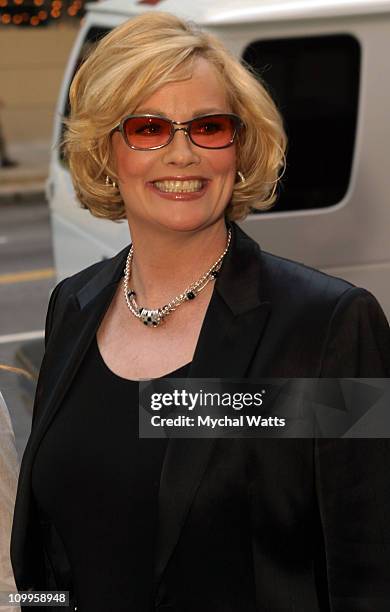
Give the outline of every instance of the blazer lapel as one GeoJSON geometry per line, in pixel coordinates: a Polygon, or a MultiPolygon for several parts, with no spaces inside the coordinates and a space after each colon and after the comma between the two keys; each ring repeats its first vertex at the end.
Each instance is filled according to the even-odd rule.
{"type": "MultiPolygon", "coordinates": [[[[204,320],[192,363],[189,372],[189,378],[245,378],[248,374],[251,362],[258,346],[270,311],[270,303],[262,293],[261,276],[261,254],[258,245],[243,232],[236,224],[232,224],[232,238],[231,249],[226,257],[204,320]]],[[[169,439],[160,481],[158,542],[156,561],[155,584],[156,590],[161,580],[165,569],[172,554],[193,499],[199,487],[214,447],[215,439],[169,439]]]]}
{"type": "Polygon", "coordinates": [[[201,331],[189,374],[193,378],[199,377],[234,378],[246,377],[249,366],[260,339],[270,311],[270,304],[262,289],[261,276],[261,254],[259,246],[251,239],[235,224],[231,224],[232,234],[231,247],[223,263],[201,331]]]}

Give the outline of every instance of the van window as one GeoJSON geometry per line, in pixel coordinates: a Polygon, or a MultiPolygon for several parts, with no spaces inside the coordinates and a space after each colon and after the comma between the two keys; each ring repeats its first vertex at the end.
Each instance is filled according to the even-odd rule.
{"type": "MultiPolygon", "coordinates": [[[[72,76],[70,80],[67,94],[64,102],[64,106],[62,112],[62,117],[67,118],[70,112],[69,95],[69,89],[74,76],[90,49],[94,45],[110,31],[110,28],[104,27],[91,27],[87,32],[74,68],[72,76]]],[[[60,146],[59,151],[61,161],[65,164],[66,163],[64,157],[62,148],[60,146]]],[[[61,132],[61,142],[64,133],[65,125],[62,123],[61,132]]]]}
{"type": "Polygon", "coordinates": [[[352,35],[329,35],[323,36],[253,41],[247,46],[243,54],[243,60],[249,64],[262,79],[284,117],[288,139],[287,168],[279,189],[279,197],[271,212],[324,208],[339,203],[345,195],[349,185],[353,158],[357,119],[360,72],[360,45],[352,35]]]}

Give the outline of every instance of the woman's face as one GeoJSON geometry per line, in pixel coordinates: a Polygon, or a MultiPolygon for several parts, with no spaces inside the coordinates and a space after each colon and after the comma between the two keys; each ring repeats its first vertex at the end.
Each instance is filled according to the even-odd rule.
{"type": "MultiPolygon", "coordinates": [[[[202,229],[223,218],[224,211],[231,197],[236,173],[236,144],[224,149],[204,149],[193,144],[184,132],[175,132],[173,140],[166,146],[160,149],[147,151],[137,151],[128,147],[119,132],[115,132],[111,138],[121,194],[125,205],[126,213],[130,226],[154,226],[160,229],[187,231],[202,229]],[[191,199],[187,199],[179,193],[166,194],[158,190],[152,183],[160,179],[169,180],[191,179],[191,177],[207,179],[206,187],[191,199]]],[[[212,65],[203,58],[196,58],[191,79],[170,83],[162,87],[138,106],[134,113],[147,113],[163,115],[172,120],[183,122],[201,114],[232,112],[226,100],[224,89],[212,65]]]]}

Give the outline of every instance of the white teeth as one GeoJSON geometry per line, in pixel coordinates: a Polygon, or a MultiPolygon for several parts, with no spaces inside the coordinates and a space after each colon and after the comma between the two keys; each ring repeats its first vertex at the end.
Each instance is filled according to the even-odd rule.
{"type": "Polygon", "coordinates": [[[199,180],[168,180],[164,181],[155,181],[153,184],[160,190],[164,192],[195,192],[201,190],[203,185],[203,181],[199,180]]]}

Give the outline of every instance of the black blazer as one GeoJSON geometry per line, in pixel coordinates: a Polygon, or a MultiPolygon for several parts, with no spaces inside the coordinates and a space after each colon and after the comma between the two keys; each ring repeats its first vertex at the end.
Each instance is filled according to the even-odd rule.
{"type": "MultiPolygon", "coordinates": [[[[390,611],[390,446],[388,440],[360,439],[312,440],[306,439],[260,440],[238,439],[171,439],[168,444],[160,482],[158,541],[155,563],[155,610],[162,612],[386,612],[390,611]]],[[[216,285],[201,330],[189,376],[194,377],[390,377],[390,331],[385,317],[375,298],[366,291],[302,265],[266,253],[234,223],[232,243],[216,285]]],[[[11,555],[18,590],[66,589],[71,592],[73,610],[76,605],[70,564],[53,522],[39,518],[31,492],[31,470],[38,445],[60,408],[63,398],[123,275],[128,246],[113,258],[98,263],[58,284],[51,296],[46,323],[46,351],[38,382],[32,430],[21,465],[12,534],[11,555]]]]}

